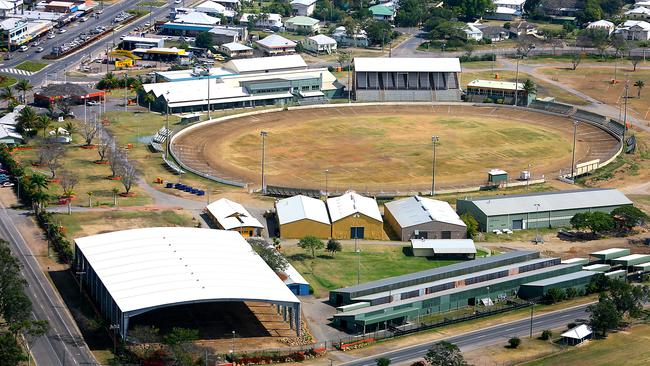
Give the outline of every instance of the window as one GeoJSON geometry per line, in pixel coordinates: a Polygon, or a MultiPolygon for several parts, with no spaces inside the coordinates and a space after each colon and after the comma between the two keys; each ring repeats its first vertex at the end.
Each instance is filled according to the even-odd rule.
{"type": "Polygon", "coordinates": [[[351,227],[350,230],[350,238],[353,239],[363,239],[364,237],[364,227],[351,227]]]}
{"type": "Polygon", "coordinates": [[[441,234],[441,238],[444,239],[451,239],[451,231],[442,231],[441,234]]]}

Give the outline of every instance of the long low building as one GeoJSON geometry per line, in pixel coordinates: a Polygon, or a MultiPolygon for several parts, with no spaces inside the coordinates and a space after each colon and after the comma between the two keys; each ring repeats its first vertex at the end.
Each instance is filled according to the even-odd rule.
{"type": "Polygon", "coordinates": [[[323,103],[341,93],[342,87],[334,75],[325,68],[314,69],[300,68],[287,68],[282,61],[290,61],[285,58],[275,61],[274,57],[232,60],[219,70],[219,76],[212,76],[209,72],[179,73],[181,75],[190,75],[177,77],[183,81],[147,84],[143,85],[143,93],[151,93],[157,100],[151,105],[156,110],[172,112],[190,112],[207,110],[208,106],[212,109],[237,108],[271,105],[284,105],[292,103],[323,103]]]}
{"type": "Polygon", "coordinates": [[[570,221],[573,216],[578,213],[599,211],[608,213],[619,207],[634,204],[623,193],[615,189],[583,189],[551,192],[471,198],[457,200],[457,213],[462,214],[469,213],[478,221],[480,230],[488,232],[498,229],[509,229],[513,230],[570,226],[570,221]]]}
{"type": "Polygon", "coordinates": [[[354,64],[353,92],[356,100],[364,102],[393,101],[461,101],[461,92],[459,78],[461,71],[459,58],[383,58],[355,57],[354,64]]]}
{"type": "Polygon", "coordinates": [[[292,328],[300,335],[300,301],[274,272],[238,233],[220,230],[177,227],[157,227],[112,232],[75,239],[75,256],[73,268],[78,273],[83,273],[82,284],[107,322],[117,325],[117,332],[124,340],[128,336],[130,319],[154,310],[201,303],[258,301],[275,304],[281,307],[292,328]]]}
{"type": "Polygon", "coordinates": [[[411,239],[411,247],[414,256],[419,257],[446,258],[453,258],[474,259],[477,252],[476,248],[472,239],[411,239]]]}

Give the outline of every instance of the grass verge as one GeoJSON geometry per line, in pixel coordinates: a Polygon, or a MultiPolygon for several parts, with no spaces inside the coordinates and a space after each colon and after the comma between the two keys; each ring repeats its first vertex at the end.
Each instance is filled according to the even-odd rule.
{"type": "Polygon", "coordinates": [[[14,67],[17,69],[30,72],[37,72],[39,71],[48,65],[49,64],[31,61],[25,61],[14,67]]]}
{"type": "Polygon", "coordinates": [[[1,76],[0,74],[0,88],[4,88],[5,87],[14,85],[18,81],[17,78],[7,75],[2,74],[1,76]]]}

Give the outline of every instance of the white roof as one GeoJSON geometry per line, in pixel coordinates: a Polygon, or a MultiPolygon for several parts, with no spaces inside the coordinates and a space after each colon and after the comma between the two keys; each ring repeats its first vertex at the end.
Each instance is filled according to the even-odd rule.
{"type": "Polygon", "coordinates": [[[8,1],[4,0],[0,0],[0,10],[13,10],[14,6],[14,4],[8,1]]]}
{"type": "Polygon", "coordinates": [[[309,285],[309,284],[299,272],[289,263],[288,264],[287,268],[283,271],[287,278],[284,282],[286,285],[293,284],[302,284],[309,285]]]}
{"type": "Polygon", "coordinates": [[[650,14],[650,9],[647,8],[643,6],[640,6],[625,12],[626,15],[633,14],[650,14]]]}
{"type": "Polygon", "coordinates": [[[650,258],[650,255],[644,254],[633,254],[629,255],[613,259],[613,261],[627,261],[640,259],[645,258],[650,258]]]}
{"type": "Polygon", "coordinates": [[[328,198],[327,201],[327,205],[332,223],[333,223],[354,214],[362,214],[378,221],[383,222],[379,208],[375,199],[362,196],[353,191],[349,191],[342,195],[343,196],[328,198]]]}
{"type": "Polygon", "coordinates": [[[255,41],[256,43],[261,45],[267,48],[275,48],[294,47],[298,44],[286,38],[276,34],[272,34],[260,40],[255,41]]]}
{"type": "MultiPolygon", "coordinates": [[[[275,13],[265,13],[267,16],[265,22],[280,22],[282,18],[283,17],[279,14],[275,13]]],[[[243,13],[240,18],[240,22],[248,22],[249,17],[252,16],[257,16],[260,14],[244,13],[243,13]]]]}
{"type": "Polygon", "coordinates": [[[226,198],[222,198],[206,206],[206,208],[209,212],[219,223],[224,229],[229,230],[241,227],[254,227],[263,228],[265,227],[240,204],[226,198]]]}
{"type": "Polygon", "coordinates": [[[515,9],[508,7],[501,6],[497,6],[495,12],[495,13],[500,14],[506,14],[510,15],[514,14],[519,13],[519,11],[515,9]]]}
{"type": "Polygon", "coordinates": [[[507,174],[507,172],[501,169],[491,169],[488,173],[491,175],[500,175],[507,174]]]}
{"type": "Polygon", "coordinates": [[[371,57],[354,57],[354,63],[355,71],[368,72],[461,72],[461,66],[458,58],[389,58],[371,57]]]}
{"type": "Polygon", "coordinates": [[[129,42],[160,42],[163,38],[146,37],[126,36],[121,40],[129,42]]]}
{"type": "Polygon", "coordinates": [[[337,44],[336,40],[332,38],[322,34],[320,34],[313,36],[309,37],[307,37],[320,45],[337,44]]]}
{"type": "Polygon", "coordinates": [[[582,324],[565,332],[560,335],[563,337],[575,339],[583,339],[588,336],[592,334],[592,330],[589,326],[585,324],[582,324]]]}
{"type": "Polygon", "coordinates": [[[581,263],[589,260],[586,258],[569,258],[571,259],[562,260],[561,263],[564,264],[570,264],[581,263]]]}
{"type": "Polygon", "coordinates": [[[591,23],[586,27],[589,28],[597,28],[604,27],[609,28],[614,27],[614,24],[612,22],[605,20],[599,20],[591,23]]]}
{"type": "Polygon", "coordinates": [[[252,50],[252,48],[243,44],[235,42],[229,42],[231,43],[226,43],[221,45],[221,47],[225,48],[231,51],[241,51],[252,50]]]}
{"type": "Polygon", "coordinates": [[[467,27],[467,28],[464,29],[466,33],[473,34],[471,33],[478,34],[482,34],[482,31],[478,28],[472,23],[466,23],[467,27]]]}
{"type": "Polygon", "coordinates": [[[305,219],[329,225],[330,222],[326,206],[322,200],[301,195],[295,196],[280,200],[276,204],[276,209],[278,218],[280,225],[298,221],[305,219]]]}
{"type": "Polygon", "coordinates": [[[9,112],[0,118],[0,125],[8,125],[15,126],[17,123],[17,117],[22,109],[25,108],[25,105],[18,105],[12,110],[14,111],[9,112]]]}
{"type": "Polygon", "coordinates": [[[610,248],[608,249],[607,249],[591,253],[590,255],[594,256],[599,255],[605,255],[614,254],[618,253],[622,251],[628,251],[628,249],[620,248],[610,248]]]}
{"type": "Polygon", "coordinates": [[[273,271],[252,249],[239,233],[220,230],[177,227],[157,227],[119,231],[74,239],[75,243],[122,312],[130,312],[168,305],[213,300],[232,300],[269,301],[295,303],[300,302],[273,271]]]}
{"type": "Polygon", "coordinates": [[[618,29],[622,29],[634,27],[636,26],[641,28],[645,30],[650,30],[650,23],[644,21],[636,20],[628,20],[618,27],[618,29]]]}
{"type": "Polygon", "coordinates": [[[23,140],[23,136],[17,132],[15,127],[10,125],[0,125],[0,139],[10,138],[19,140],[23,140]]]}
{"type": "Polygon", "coordinates": [[[477,252],[473,240],[469,239],[411,239],[411,244],[413,249],[432,249],[435,254],[474,254],[477,252]]]}
{"type": "Polygon", "coordinates": [[[300,55],[283,55],[285,56],[263,57],[232,60],[225,64],[225,67],[239,73],[264,71],[271,70],[279,70],[296,68],[307,69],[307,65],[300,55]]]}
{"type": "Polygon", "coordinates": [[[441,222],[466,227],[465,223],[462,221],[454,210],[447,202],[443,201],[435,200],[418,196],[415,196],[385,203],[385,207],[392,215],[402,228],[410,227],[430,222],[441,222]]]}
{"type": "Polygon", "coordinates": [[[525,2],[527,0],[494,0],[493,3],[498,6],[501,5],[509,5],[522,6],[525,2]]]}
{"type": "Polygon", "coordinates": [[[221,13],[225,11],[225,6],[210,0],[208,0],[196,6],[196,10],[202,12],[212,12],[221,13]]]}
{"type": "Polygon", "coordinates": [[[176,23],[192,24],[209,25],[215,25],[220,23],[220,18],[212,17],[202,12],[198,12],[194,11],[196,12],[192,12],[185,14],[178,14],[175,18],[173,22],[176,23]]]}
{"type": "Polygon", "coordinates": [[[309,6],[316,3],[318,1],[316,0],[293,0],[289,3],[292,5],[298,5],[309,6]]]}
{"type": "MultiPolygon", "coordinates": [[[[516,83],[514,82],[501,81],[491,80],[482,80],[476,79],[468,82],[468,87],[488,88],[493,89],[514,90],[516,83]]],[[[523,90],[523,83],[518,83],[519,90],[523,90]]]]}

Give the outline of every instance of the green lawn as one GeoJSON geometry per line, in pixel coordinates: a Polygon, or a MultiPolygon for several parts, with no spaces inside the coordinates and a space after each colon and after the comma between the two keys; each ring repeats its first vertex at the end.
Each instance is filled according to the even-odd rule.
{"type": "Polygon", "coordinates": [[[650,364],[650,347],[647,346],[648,338],[650,338],[650,325],[645,324],[635,326],[625,331],[614,334],[610,334],[606,339],[592,341],[580,347],[569,348],[565,351],[534,361],[523,364],[527,366],[568,365],[575,366],[624,365],[629,366],[650,364]]]}
{"type": "MultiPolygon", "coordinates": [[[[344,244],[342,252],[337,253],[333,256],[323,251],[317,252],[315,260],[302,249],[296,246],[284,247],[283,251],[293,265],[311,284],[317,297],[325,296],[328,290],[356,284],[357,280],[358,256],[354,253],[354,244],[344,244]]],[[[360,253],[360,279],[361,283],[424,270],[460,262],[457,260],[432,260],[425,258],[404,255],[404,247],[400,245],[367,244],[359,243],[360,253]]]]}
{"type": "Polygon", "coordinates": [[[14,77],[7,75],[2,74],[1,76],[0,74],[0,88],[2,88],[13,85],[17,82],[17,79],[14,77]]]}
{"type": "Polygon", "coordinates": [[[48,65],[49,64],[31,61],[24,61],[14,68],[30,72],[37,72],[39,71],[48,65]]]}
{"type": "Polygon", "coordinates": [[[139,3],[138,2],[138,6],[143,7],[160,7],[166,5],[166,2],[164,1],[143,1],[139,3]]]}

